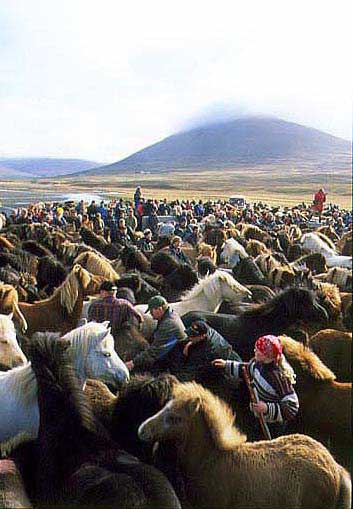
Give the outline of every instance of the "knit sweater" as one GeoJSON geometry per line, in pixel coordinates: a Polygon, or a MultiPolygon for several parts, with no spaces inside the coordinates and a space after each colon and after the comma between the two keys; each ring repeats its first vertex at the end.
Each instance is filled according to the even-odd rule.
{"type": "Polygon", "coordinates": [[[290,381],[284,375],[280,368],[272,362],[267,364],[258,362],[253,358],[248,364],[235,361],[226,361],[226,374],[237,379],[243,379],[243,366],[247,365],[251,384],[258,395],[259,400],[264,401],[267,405],[268,409],[264,416],[266,422],[281,423],[295,419],[299,409],[299,403],[297,395],[290,381]]]}

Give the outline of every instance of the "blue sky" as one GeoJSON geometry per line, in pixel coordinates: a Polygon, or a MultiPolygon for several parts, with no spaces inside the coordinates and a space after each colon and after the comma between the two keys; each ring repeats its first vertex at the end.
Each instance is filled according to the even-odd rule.
{"type": "Polygon", "coordinates": [[[351,97],[352,86],[351,29],[352,10],[348,1],[253,1],[241,2],[177,0],[179,2],[123,0],[2,0],[0,4],[0,156],[32,156],[75,157],[105,162],[116,161],[179,130],[195,125],[199,119],[223,118],[241,113],[274,115],[320,129],[350,139],[352,120],[351,97]]]}

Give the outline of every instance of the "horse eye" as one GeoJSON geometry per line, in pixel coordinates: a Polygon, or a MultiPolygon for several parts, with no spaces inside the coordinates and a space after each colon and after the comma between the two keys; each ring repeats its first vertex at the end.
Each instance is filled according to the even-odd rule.
{"type": "Polygon", "coordinates": [[[107,357],[111,357],[111,353],[109,352],[104,352],[104,356],[107,357]]]}

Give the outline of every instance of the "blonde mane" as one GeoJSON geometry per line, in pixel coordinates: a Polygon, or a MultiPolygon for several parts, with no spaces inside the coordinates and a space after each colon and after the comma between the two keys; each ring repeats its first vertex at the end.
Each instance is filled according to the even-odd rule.
{"type": "Polygon", "coordinates": [[[332,371],[322,362],[316,354],[302,344],[283,334],[280,338],[284,354],[289,363],[293,365],[295,373],[298,370],[297,365],[304,374],[318,381],[333,381],[337,378],[332,371]]]}
{"type": "Polygon", "coordinates": [[[230,450],[246,441],[246,436],[237,429],[234,425],[235,417],[230,407],[224,402],[201,385],[194,382],[189,382],[182,384],[176,384],[173,388],[173,397],[178,402],[189,404],[191,402],[195,403],[196,408],[201,412],[213,442],[216,448],[224,450],[230,450]]]}
{"type": "Polygon", "coordinates": [[[79,282],[78,278],[80,278],[83,289],[87,287],[91,280],[89,272],[79,265],[75,265],[64,281],[61,286],[56,289],[53,294],[53,296],[46,300],[50,300],[54,297],[60,296],[60,303],[63,307],[67,309],[68,314],[72,313],[77,301],[79,294],[79,282]]]}
{"type": "Polygon", "coordinates": [[[84,252],[79,255],[74,261],[74,263],[77,263],[83,266],[90,272],[93,274],[100,275],[104,276],[107,280],[114,282],[120,277],[109,262],[104,256],[100,256],[93,252],[84,252]]]}
{"type": "Polygon", "coordinates": [[[189,300],[198,297],[201,293],[205,293],[207,297],[211,296],[219,291],[219,285],[221,281],[226,282],[233,291],[239,291],[239,287],[234,279],[231,275],[224,271],[216,270],[213,274],[209,275],[204,278],[190,290],[184,293],[181,299],[183,301],[189,300]]]}

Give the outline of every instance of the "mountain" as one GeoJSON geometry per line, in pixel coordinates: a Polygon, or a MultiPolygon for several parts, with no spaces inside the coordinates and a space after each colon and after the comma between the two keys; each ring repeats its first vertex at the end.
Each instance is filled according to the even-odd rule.
{"type": "Polygon", "coordinates": [[[244,117],[238,119],[199,127],[170,136],[148,147],[141,150],[118,162],[87,171],[84,175],[108,175],[131,172],[150,172],[154,173],[176,170],[232,169],[244,165],[289,164],[301,167],[314,164],[318,169],[341,169],[350,168],[350,142],[315,129],[279,119],[267,117],[244,117]]]}
{"type": "Polygon", "coordinates": [[[5,178],[22,178],[45,177],[51,177],[63,175],[67,175],[71,173],[75,173],[91,169],[101,165],[99,163],[87,160],[73,159],[41,158],[0,158],[0,177],[5,178]]]}

